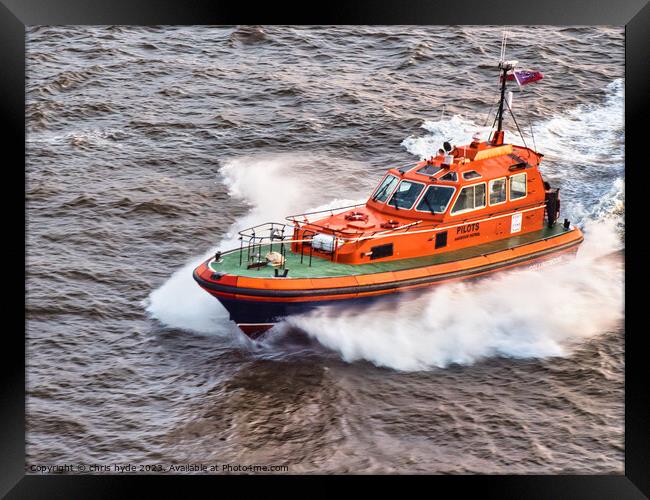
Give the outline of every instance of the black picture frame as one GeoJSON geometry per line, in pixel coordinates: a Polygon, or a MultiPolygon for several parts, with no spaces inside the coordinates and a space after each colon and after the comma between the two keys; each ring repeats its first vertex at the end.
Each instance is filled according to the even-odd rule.
{"type": "MultiPolygon", "coordinates": [[[[20,270],[19,261],[25,263],[28,222],[25,218],[25,198],[14,184],[25,184],[25,27],[31,25],[75,24],[98,25],[121,24],[140,25],[183,24],[446,24],[519,25],[533,24],[625,26],[625,152],[626,176],[636,177],[645,168],[647,139],[633,136],[646,131],[650,93],[650,7],[646,0],[629,0],[605,2],[594,0],[538,0],[534,2],[503,0],[480,2],[475,0],[415,1],[342,1],[295,5],[272,2],[257,5],[217,0],[202,0],[184,4],[170,0],[114,0],[100,3],[81,0],[3,0],[0,10],[0,99],[5,127],[5,192],[3,197],[5,219],[19,219],[12,229],[5,223],[6,268],[4,284],[16,284],[16,289],[6,286],[5,314],[17,318],[15,326],[5,320],[0,406],[2,417],[0,428],[0,494],[12,498],[110,498],[129,495],[133,484],[162,485],[170,495],[169,477],[38,475],[25,475],[25,295],[19,295],[26,273],[20,270]]],[[[650,439],[650,397],[644,378],[647,354],[643,348],[645,332],[641,320],[640,293],[642,289],[641,258],[644,253],[642,212],[636,210],[640,196],[630,195],[639,185],[633,181],[627,182],[625,256],[626,265],[625,342],[625,403],[625,474],[621,476],[439,476],[431,478],[436,482],[454,489],[454,496],[466,493],[468,488],[479,488],[481,496],[505,498],[644,498],[650,494],[650,439]]],[[[200,476],[201,480],[227,480],[222,476],[200,476]]],[[[279,477],[266,478],[276,485],[279,477]]],[[[190,478],[181,478],[182,489],[190,478]]],[[[342,486],[335,480],[334,488],[342,486]]]]}

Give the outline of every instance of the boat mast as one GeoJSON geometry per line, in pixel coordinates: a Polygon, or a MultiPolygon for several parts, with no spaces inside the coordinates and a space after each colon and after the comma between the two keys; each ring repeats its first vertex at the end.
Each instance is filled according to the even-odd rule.
{"type": "Polygon", "coordinates": [[[500,64],[501,74],[501,78],[502,82],[501,83],[500,98],[498,112],[498,119],[497,132],[502,131],[504,99],[505,99],[506,77],[507,77],[506,70],[502,64],[500,64]]]}
{"type": "Polygon", "coordinates": [[[501,53],[499,64],[501,89],[500,90],[500,99],[496,118],[497,124],[497,129],[492,136],[491,145],[502,145],[504,140],[504,133],[502,128],[503,122],[504,105],[506,85],[508,71],[512,70],[517,62],[518,61],[505,61],[505,53],[507,37],[507,32],[504,32],[502,40],[501,53]]]}

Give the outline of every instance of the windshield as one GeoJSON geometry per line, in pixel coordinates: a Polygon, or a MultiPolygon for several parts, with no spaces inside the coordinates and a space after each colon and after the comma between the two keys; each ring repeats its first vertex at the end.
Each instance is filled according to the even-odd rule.
{"type": "Polygon", "coordinates": [[[377,189],[371,199],[380,202],[385,202],[388,197],[392,192],[394,188],[398,181],[397,177],[392,175],[388,175],[382,182],[377,189]]]}
{"type": "Polygon", "coordinates": [[[396,208],[410,209],[423,189],[424,185],[422,184],[404,180],[400,184],[388,203],[396,208]]]}
{"type": "Polygon", "coordinates": [[[454,188],[449,186],[430,186],[416,208],[419,211],[428,211],[432,213],[444,213],[454,192],[454,188]]]}

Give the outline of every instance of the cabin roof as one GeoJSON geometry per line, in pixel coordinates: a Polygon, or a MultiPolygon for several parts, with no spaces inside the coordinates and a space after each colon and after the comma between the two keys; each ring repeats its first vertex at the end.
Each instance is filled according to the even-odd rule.
{"type": "Polygon", "coordinates": [[[390,170],[391,173],[405,179],[427,184],[446,184],[458,186],[499,178],[517,173],[509,168],[515,165],[525,163],[527,167],[537,167],[541,156],[528,148],[509,144],[498,146],[492,146],[487,143],[480,143],[479,147],[465,146],[457,147],[452,150],[454,157],[453,163],[447,167],[443,165],[444,157],[438,156],[419,162],[408,170],[395,168],[390,170]],[[457,172],[457,181],[442,180],[441,178],[449,171],[457,172]],[[462,175],[475,170],[482,177],[465,179],[462,175]],[[417,172],[429,165],[434,175],[428,175],[417,172]]]}

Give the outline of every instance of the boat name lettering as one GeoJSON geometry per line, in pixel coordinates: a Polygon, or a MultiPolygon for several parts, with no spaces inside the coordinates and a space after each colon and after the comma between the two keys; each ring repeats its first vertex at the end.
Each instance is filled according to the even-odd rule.
{"type": "Polygon", "coordinates": [[[457,227],[457,234],[462,233],[466,233],[470,232],[477,231],[479,230],[480,224],[478,223],[471,223],[473,224],[469,224],[457,227]]]}

